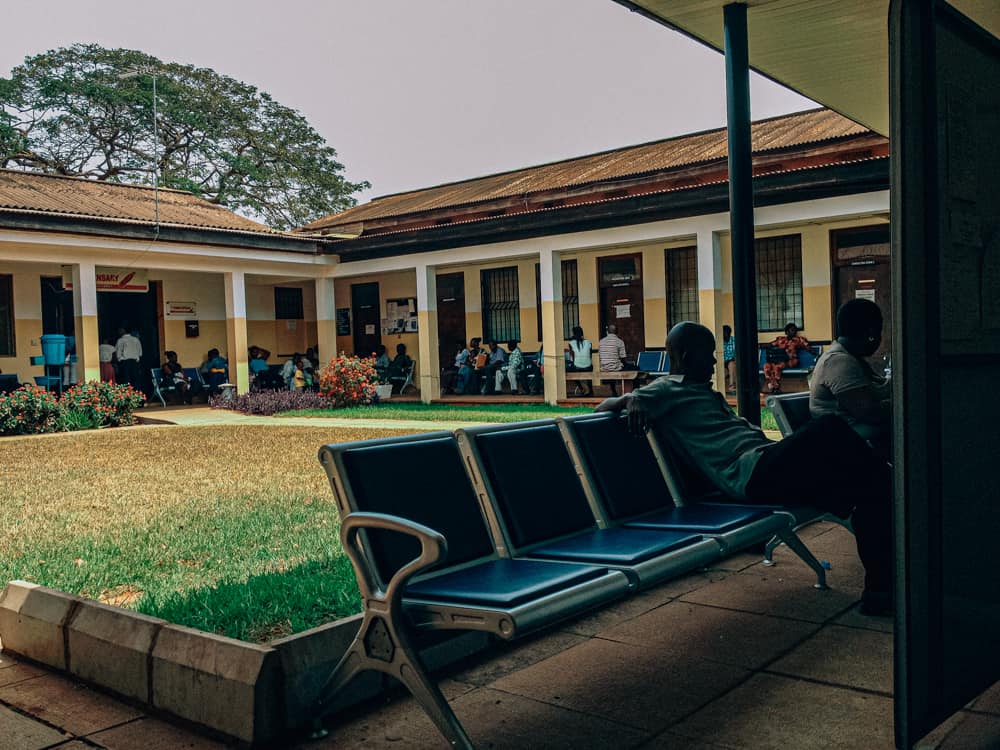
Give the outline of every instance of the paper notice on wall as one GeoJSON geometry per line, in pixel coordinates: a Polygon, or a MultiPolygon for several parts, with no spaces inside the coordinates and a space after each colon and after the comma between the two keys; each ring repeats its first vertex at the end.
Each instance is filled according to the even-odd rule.
{"type": "Polygon", "coordinates": [[[373,324],[365,324],[365,335],[375,335],[376,331],[376,326],[373,324]]]}
{"type": "Polygon", "coordinates": [[[856,299],[864,299],[875,303],[876,299],[875,300],[876,293],[875,289],[856,289],[855,296],[856,299]]]}
{"type": "Polygon", "coordinates": [[[398,317],[398,307],[397,302],[393,301],[388,301],[386,304],[386,318],[390,319],[394,319],[398,317]]]}
{"type": "Polygon", "coordinates": [[[627,318],[631,318],[630,310],[631,304],[620,304],[615,306],[615,317],[619,319],[627,318]]]}

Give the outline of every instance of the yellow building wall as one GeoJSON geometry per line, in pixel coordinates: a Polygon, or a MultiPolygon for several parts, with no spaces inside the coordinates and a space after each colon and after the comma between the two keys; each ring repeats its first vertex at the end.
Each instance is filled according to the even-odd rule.
{"type": "Polygon", "coordinates": [[[42,374],[42,366],[30,366],[30,357],[42,354],[39,339],[42,334],[40,278],[41,274],[39,271],[18,266],[0,264],[0,274],[12,274],[12,282],[14,322],[14,352],[12,356],[0,356],[0,369],[4,374],[17,374],[22,382],[30,382],[33,376],[42,374]]]}
{"type": "Polygon", "coordinates": [[[481,292],[481,272],[485,270],[515,266],[518,272],[520,347],[524,352],[537,351],[541,344],[538,334],[538,315],[536,294],[535,267],[538,261],[533,258],[508,259],[484,264],[468,264],[440,269],[440,273],[463,272],[465,287],[466,332],[467,339],[478,337],[484,340],[481,292]]]}
{"type": "MultiPolygon", "coordinates": [[[[380,319],[385,317],[387,299],[417,297],[415,273],[411,270],[401,272],[340,278],[335,280],[335,304],[337,308],[351,308],[351,285],[374,282],[379,283],[380,307],[380,319]]],[[[396,347],[400,342],[406,346],[408,355],[415,360],[419,360],[419,335],[416,331],[407,333],[382,335],[381,340],[386,347],[390,357],[395,356],[396,347]]],[[[337,336],[337,353],[354,354],[353,333],[354,320],[352,316],[352,335],[344,336],[337,336]]]]}
{"type": "MultiPolygon", "coordinates": [[[[830,232],[834,230],[876,224],[880,219],[868,218],[784,227],[775,229],[760,230],[755,234],[759,238],[797,234],[801,236],[802,254],[803,303],[803,335],[810,340],[829,341],[834,337],[834,309],[830,252],[830,232]]],[[[732,326],[733,312],[731,245],[729,234],[725,234],[720,239],[723,284],[722,307],[724,322],[732,326]]],[[[758,343],[771,342],[780,331],[759,332],[758,343]]]]}

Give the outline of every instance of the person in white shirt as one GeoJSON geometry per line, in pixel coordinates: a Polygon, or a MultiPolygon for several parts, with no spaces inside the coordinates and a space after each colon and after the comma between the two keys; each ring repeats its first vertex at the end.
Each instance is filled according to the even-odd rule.
{"type": "Polygon", "coordinates": [[[132,334],[127,332],[125,328],[118,328],[119,337],[116,343],[116,357],[118,365],[117,376],[118,382],[130,384],[134,388],[139,389],[140,383],[140,362],[142,355],[142,348],[140,340],[132,334]]]}
{"type": "MultiPolygon", "coordinates": [[[[572,337],[568,343],[568,351],[572,358],[565,369],[569,372],[593,372],[592,354],[593,348],[591,341],[585,339],[582,327],[576,325],[572,330],[572,337]]],[[[592,381],[581,381],[587,388],[585,396],[593,396],[593,390],[592,381]]],[[[579,384],[573,394],[578,395],[582,388],[579,384]]]]}

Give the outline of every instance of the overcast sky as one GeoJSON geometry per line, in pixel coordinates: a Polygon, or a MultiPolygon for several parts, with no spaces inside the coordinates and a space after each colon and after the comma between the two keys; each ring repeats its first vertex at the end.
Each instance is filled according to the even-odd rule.
{"type": "MultiPolygon", "coordinates": [[[[165,4],[138,0],[36,0],[4,5],[4,41],[0,48],[0,75],[5,77],[25,56],[79,42],[138,49],[163,59],[207,67],[254,85],[301,112],[338,152],[349,179],[373,184],[359,200],[725,125],[725,92],[723,56],[607,0],[177,0],[165,4]]],[[[816,106],[784,88],[755,76],[750,89],[755,119],[816,106]]]]}

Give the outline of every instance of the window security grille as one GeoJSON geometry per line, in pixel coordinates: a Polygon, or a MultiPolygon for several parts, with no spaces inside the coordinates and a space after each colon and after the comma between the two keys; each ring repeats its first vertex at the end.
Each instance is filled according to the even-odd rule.
{"type": "Polygon", "coordinates": [[[563,304],[563,335],[565,340],[570,340],[572,333],[572,329],[579,325],[579,290],[577,260],[563,260],[561,264],[563,304]]]}
{"type": "Polygon", "coordinates": [[[697,247],[690,247],[667,249],[665,253],[665,265],[667,304],[667,330],[683,321],[699,322],[699,309],[697,263],[697,247]]]}
{"type": "Polygon", "coordinates": [[[487,341],[506,342],[510,340],[520,340],[520,319],[519,296],[517,266],[481,270],[483,334],[487,341]]]}
{"type": "Polygon", "coordinates": [[[758,329],[763,332],[782,331],[788,323],[794,323],[800,328],[804,327],[803,306],[801,238],[800,234],[756,239],[756,254],[757,305],[758,329]]]}

